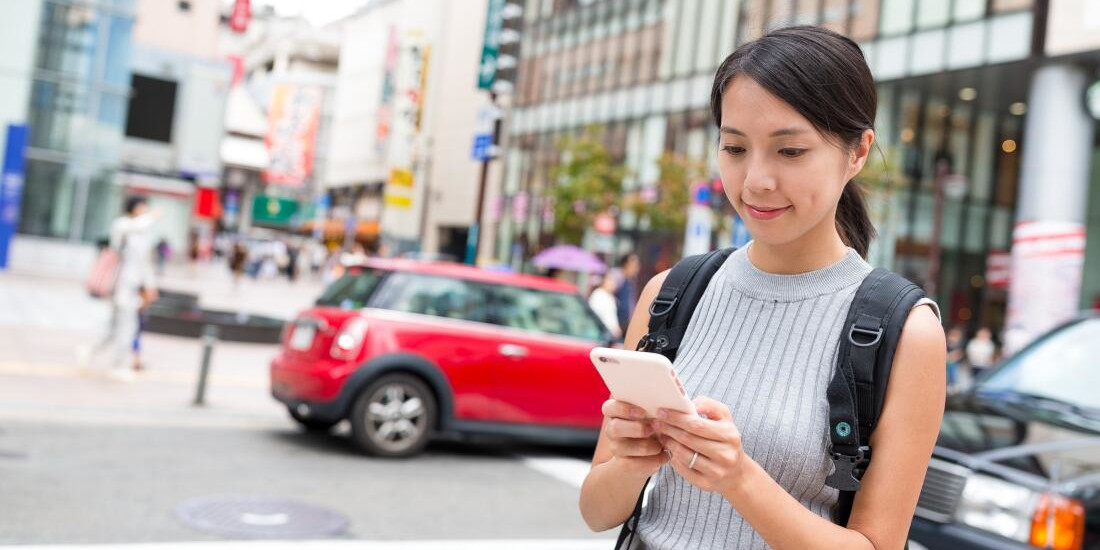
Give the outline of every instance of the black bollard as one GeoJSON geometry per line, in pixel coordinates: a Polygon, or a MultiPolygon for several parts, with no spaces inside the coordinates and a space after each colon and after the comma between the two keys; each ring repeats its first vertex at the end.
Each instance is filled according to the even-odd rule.
{"type": "Polygon", "coordinates": [[[196,406],[201,406],[205,404],[205,392],[214,343],[216,342],[218,335],[218,328],[214,325],[205,325],[203,329],[202,339],[203,343],[203,350],[199,378],[195,398],[193,404],[196,406]]]}

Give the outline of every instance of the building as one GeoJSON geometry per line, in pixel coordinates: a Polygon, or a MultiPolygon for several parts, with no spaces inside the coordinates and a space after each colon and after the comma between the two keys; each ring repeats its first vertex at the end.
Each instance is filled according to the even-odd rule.
{"type": "MultiPolygon", "coordinates": [[[[1087,197],[1087,190],[1100,188],[1095,121],[1085,113],[1083,97],[1100,63],[1100,4],[1079,0],[741,0],[527,0],[518,87],[507,125],[506,168],[500,187],[491,192],[485,213],[500,226],[493,239],[497,256],[518,266],[548,241],[542,213],[552,168],[559,161],[556,141],[589,125],[601,126],[610,154],[632,170],[626,193],[644,193],[657,179],[657,158],[667,150],[705,161],[715,176],[716,133],[707,108],[714,69],[736,47],[769,29],[794,24],[819,24],[846,34],[862,45],[879,87],[878,139],[895,185],[875,193],[871,200],[880,234],[869,259],[924,284],[944,307],[945,322],[1005,328],[1010,311],[1015,329],[1030,336],[1100,296],[1100,238],[1092,240],[1085,255],[1084,227],[1100,232],[1100,192],[1087,197]],[[1051,261],[1027,242],[1058,251],[1060,260],[1051,261]]],[[[612,258],[636,249],[650,268],[677,260],[668,236],[652,239],[626,211],[619,213],[615,238],[591,239],[588,244],[612,258]]],[[[730,243],[731,235],[715,235],[715,245],[730,243]]]]}
{"type": "Polygon", "coordinates": [[[352,224],[367,223],[393,254],[414,251],[441,252],[459,259],[464,256],[469,229],[474,220],[481,164],[470,156],[479,109],[488,105],[488,94],[477,89],[478,66],[487,0],[393,0],[372,2],[343,21],[343,38],[330,161],[326,184],[333,198],[333,215],[352,224]]]}
{"type": "Polygon", "coordinates": [[[131,40],[136,4],[131,0],[114,0],[92,3],[73,0],[27,0],[5,6],[2,37],[10,55],[5,56],[0,111],[10,123],[20,119],[29,126],[30,137],[25,150],[25,176],[18,225],[19,236],[12,242],[11,263],[14,268],[32,267],[40,271],[66,273],[90,263],[93,251],[79,245],[104,236],[109,219],[117,213],[119,192],[114,182],[119,163],[129,97],[131,40]]]}

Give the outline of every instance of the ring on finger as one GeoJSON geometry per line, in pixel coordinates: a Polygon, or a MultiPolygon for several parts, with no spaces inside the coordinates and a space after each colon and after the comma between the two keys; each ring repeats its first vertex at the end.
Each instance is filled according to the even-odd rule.
{"type": "Polygon", "coordinates": [[[699,452],[695,452],[690,461],[688,465],[689,470],[690,469],[694,469],[694,467],[699,457],[699,452]]]}

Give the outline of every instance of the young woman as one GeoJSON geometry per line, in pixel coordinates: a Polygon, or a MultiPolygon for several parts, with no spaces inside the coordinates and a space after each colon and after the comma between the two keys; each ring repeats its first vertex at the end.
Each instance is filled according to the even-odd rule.
{"type": "MultiPolygon", "coordinates": [[[[876,88],[859,46],[846,37],[811,26],[777,30],[736,50],[718,68],[711,94],[711,110],[720,132],[718,165],[727,197],[755,239],[731,255],[711,281],[694,314],[674,365],[703,418],[666,411],[655,420],[644,420],[630,403],[608,401],[603,408],[605,420],[590,472],[581,490],[580,509],[590,528],[599,531],[618,527],[630,514],[646,478],[656,477],[632,547],[651,549],[798,549],[891,550],[903,548],[942,416],[945,393],[945,338],[934,303],[925,300],[912,310],[901,335],[880,420],[870,440],[875,453],[846,525],[833,524],[838,492],[824,483],[833,469],[829,454],[827,386],[834,372],[840,330],[857,287],[872,269],[864,259],[874,231],[854,180],[873,148],[876,88]]],[[[646,285],[627,331],[626,346],[635,346],[648,329],[648,308],[666,275],[660,273],[646,285]]]]}

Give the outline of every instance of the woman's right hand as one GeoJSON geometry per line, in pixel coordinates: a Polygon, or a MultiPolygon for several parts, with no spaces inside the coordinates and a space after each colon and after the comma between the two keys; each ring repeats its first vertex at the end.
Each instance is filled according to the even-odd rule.
{"type": "Polygon", "coordinates": [[[631,404],[610,399],[601,406],[606,420],[605,432],[611,452],[615,460],[621,463],[626,470],[639,476],[648,477],[654,474],[661,466],[669,461],[669,457],[657,437],[650,420],[645,418],[644,410],[631,404]]]}

